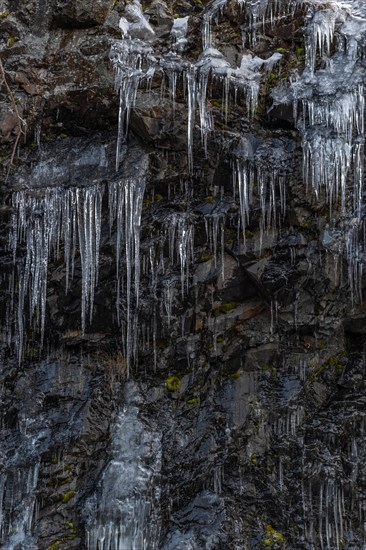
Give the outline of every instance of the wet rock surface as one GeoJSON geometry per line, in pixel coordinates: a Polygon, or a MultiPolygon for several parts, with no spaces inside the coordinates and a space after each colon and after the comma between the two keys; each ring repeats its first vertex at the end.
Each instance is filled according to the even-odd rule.
{"type": "MultiPolygon", "coordinates": [[[[131,3],[96,1],[7,2],[0,4],[1,57],[7,81],[1,87],[0,142],[1,167],[0,252],[1,371],[0,542],[5,549],[206,550],[281,548],[291,550],[337,549],[360,550],[364,547],[365,505],[365,325],[363,260],[350,262],[354,233],[344,246],[345,230],[352,224],[362,232],[363,207],[355,206],[363,191],[363,176],[358,159],[363,120],[353,84],[365,69],[363,55],[350,79],[353,127],[344,129],[338,118],[328,135],[343,147],[343,133],[354,136],[346,185],[334,189],[332,207],[321,179],[332,181],[330,169],[306,184],[302,152],[308,150],[308,168],[325,141],[311,141],[325,123],[320,110],[311,124],[310,100],[303,90],[313,89],[314,111],[319,91],[325,105],[328,89],[317,90],[327,78],[325,58],[334,54],[335,76],[342,52],[327,51],[327,39],[338,33],[338,44],[357,32],[357,52],[362,51],[362,6],[358,5],[356,24],[342,13],[333,30],[322,27],[325,36],[315,61],[305,56],[304,40],[310,15],[333,7],[287,4],[294,9],[265,14],[265,26],[256,24],[254,7],[184,2],[131,3]],[[160,70],[171,51],[202,68],[201,27],[209,14],[212,41],[224,57],[212,52],[212,65],[237,68],[243,55],[256,56],[255,67],[243,64],[250,94],[258,90],[257,104],[233,90],[225,97],[224,74],[209,73],[206,112],[197,99],[195,124],[189,110],[188,64],[181,73],[160,70]],[[117,128],[119,102],[109,52],[123,32],[128,40],[145,40],[156,58],[145,62],[156,70],[143,78],[131,106],[127,136],[117,128]],[[298,113],[290,103],[298,93],[298,113]],[[267,62],[276,53],[278,65],[267,62]],[[118,169],[115,158],[119,133],[118,169]]],[[[329,157],[333,167],[344,161],[335,155],[329,157]]]]}

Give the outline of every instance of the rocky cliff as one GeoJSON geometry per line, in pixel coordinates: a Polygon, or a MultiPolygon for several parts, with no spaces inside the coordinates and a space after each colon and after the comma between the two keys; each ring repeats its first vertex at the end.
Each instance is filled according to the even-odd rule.
{"type": "Polygon", "coordinates": [[[1,157],[0,258],[1,363],[0,537],[2,549],[175,550],[282,549],[295,550],[360,550],[366,546],[365,350],[366,317],[363,303],[365,250],[364,205],[364,132],[366,13],[362,0],[325,2],[318,0],[245,0],[124,2],[116,0],[3,0],[0,4],[1,72],[0,153],[1,157]]]}

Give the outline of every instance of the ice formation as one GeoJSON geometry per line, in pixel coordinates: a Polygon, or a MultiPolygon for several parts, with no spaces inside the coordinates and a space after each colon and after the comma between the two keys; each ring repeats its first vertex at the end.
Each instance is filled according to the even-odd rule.
{"type": "Polygon", "coordinates": [[[112,457],[102,476],[100,494],[93,495],[86,503],[85,512],[87,519],[87,550],[158,550],[160,527],[159,509],[160,489],[158,481],[162,461],[161,436],[153,427],[148,428],[139,417],[138,394],[130,382],[125,389],[130,393],[128,402],[118,416],[113,437],[112,457]]]}
{"type": "MultiPolygon", "coordinates": [[[[304,185],[312,190],[317,200],[327,199],[332,224],[334,211],[342,216],[337,252],[330,253],[347,256],[350,288],[354,298],[360,297],[361,280],[364,269],[365,253],[363,210],[363,194],[365,130],[364,126],[365,106],[364,73],[361,61],[366,31],[366,14],[362,2],[332,2],[325,7],[321,3],[309,0],[289,3],[247,0],[238,3],[253,33],[262,25],[271,24],[300,4],[309,10],[305,41],[306,66],[302,75],[293,75],[288,86],[273,89],[274,104],[293,103],[302,140],[304,185]]],[[[196,61],[186,60],[183,56],[187,38],[188,17],[174,20],[171,32],[174,42],[171,50],[159,56],[154,50],[155,34],[138,1],[128,5],[120,22],[122,39],[112,45],[111,58],[116,74],[116,88],[120,96],[118,141],[116,164],[119,168],[121,147],[127,135],[130,115],[140,83],[151,81],[157,72],[167,81],[174,108],[178,81],[186,88],[188,160],[189,172],[194,170],[193,150],[195,125],[199,121],[203,149],[207,152],[207,140],[214,127],[213,114],[209,106],[209,84],[214,81],[222,86],[224,111],[227,117],[231,91],[241,91],[245,98],[247,117],[254,116],[257,105],[261,81],[283,57],[278,51],[266,60],[248,53],[242,55],[240,67],[233,67],[214,45],[211,26],[223,16],[228,2],[216,0],[206,10],[202,28],[203,50],[196,61]]],[[[48,263],[51,257],[58,257],[63,253],[66,266],[66,292],[73,277],[76,249],[80,253],[82,273],[81,325],[83,333],[93,314],[94,293],[97,285],[103,187],[93,185],[88,188],[48,188],[41,191],[19,191],[13,194],[14,213],[10,244],[18,271],[19,292],[15,293],[19,358],[22,354],[25,317],[29,318],[39,330],[43,340],[46,312],[48,263]],[[18,259],[18,250],[24,247],[25,253],[22,261],[18,259]]],[[[126,328],[125,349],[128,364],[135,354],[134,321],[139,299],[139,235],[144,184],[140,181],[120,181],[109,185],[110,224],[116,229],[116,264],[118,273],[117,310],[121,325],[121,296],[125,295],[126,328]]],[[[239,151],[233,155],[233,180],[239,196],[241,233],[244,244],[255,202],[260,201],[260,248],[265,233],[280,226],[286,207],[286,159],[266,158],[264,150],[239,151]]],[[[181,294],[186,294],[189,282],[189,266],[192,259],[193,233],[187,217],[181,216],[171,220],[170,241],[175,241],[176,255],[180,262],[181,294]]],[[[217,263],[217,239],[222,240],[221,220],[206,217],[207,236],[217,263]]]]}
{"type": "MultiPolygon", "coordinates": [[[[248,54],[242,56],[240,67],[232,67],[221,52],[213,47],[211,39],[211,21],[227,5],[227,0],[216,0],[205,15],[202,32],[203,50],[195,63],[182,57],[186,44],[186,35],[188,27],[188,17],[175,19],[170,33],[175,42],[169,52],[159,55],[154,50],[152,41],[154,37],[139,16],[137,23],[139,31],[131,32],[130,11],[138,11],[137,2],[131,4],[126,17],[121,17],[120,24],[122,39],[113,44],[110,56],[116,75],[116,89],[120,96],[118,140],[116,166],[118,170],[121,146],[127,134],[131,109],[134,104],[138,88],[143,81],[151,80],[157,71],[162,73],[162,80],[167,77],[174,110],[177,82],[179,78],[183,78],[186,91],[188,107],[188,157],[189,171],[193,172],[193,138],[196,110],[198,106],[202,144],[207,154],[207,137],[214,128],[212,114],[208,106],[208,85],[211,80],[219,80],[223,89],[225,112],[227,117],[230,90],[234,90],[236,98],[239,91],[243,95],[247,113],[253,118],[257,106],[261,77],[270,73],[275,63],[281,60],[282,54],[276,52],[267,60],[248,54]]],[[[261,8],[264,14],[268,7],[268,1],[261,8]]],[[[257,9],[256,2],[250,7],[257,9]]]]}
{"type": "Polygon", "coordinates": [[[360,287],[365,259],[362,231],[363,226],[362,211],[364,164],[365,130],[364,126],[365,108],[364,71],[362,63],[366,30],[366,11],[362,2],[332,2],[325,7],[321,4],[313,2],[304,2],[310,9],[310,18],[307,26],[305,45],[306,67],[302,75],[297,75],[287,90],[279,89],[273,91],[274,102],[293,103],[302,140],[304,182],[307,188],[311,188],[318,201],[324,196],[328,203],[330,220],[334,224],[333,212],[340,208],[342,229],[337,255],[344,255],[348,261],[349,280],[352,296],[360,297],[360,287]]]}
{"type": "Polygon", "coordinates": [[[136,352],[136,313],[139,302],[140,270],[140,234],[142,205],[145,188],[145,179],[128,179],[109,184],[109,208],[110,230],[115,223],[116,237],[116,257],[117,279],[117,314],[119,320],[120,297],[124,296],[126,300],[125,356],[127,365],[127,376],[129,373],[130,363],[136,352]],[[120,259],[123,254],[125,260],[123,273],[121,277],[121,270],[120,259]]]}
{"type": "MultiPolygon", "coordinates": [[[[66,269],[65,280],[66,294],[73,278],[76,252],[80,255],[81,271],[81,325],[83,334],[93,316],[94,295],[98,280],[99,255],[102,221],[102,203],[105,185],[96,184],[88,187],[51,187],[34,191],[16,191],[13,196],[14,213],[12,219],[12,227],[9,242],[18,271],[17,316],[17,345],[19,360],[23,357],[24,327],[27,318],[39,331],[43,342],[46,313],[48,266],[51,259],[58,258],[63,254],[66,269]],[[20,258],[24,246],[24,256],[20,258]]],[[[138,307],[140,267],[139,237],[142,203],[145,186],[145,181],[141,179],[121,179],[109,184],[110,229],[115,225],[116,237],[117,296],[126,296],[125,321],[126,325],[125,348],[127,365],[134,353],[133,328],[134,310],[138,307]],[[121,278],[121,257],[123,253],[126,276],[121,278]]],[[[119,298],[117,299],[117,310],[120,314],[119,298]]]]}
{"type": "Polygon", "coordinates": [[[97,282],[103,187],[98,185],[88,187],[74,188],[49,187],[43,190],[14,192],[13,203],[14,210],[10,240],[14,260],[18,265],[19,290],[17,296],[17,328],[19,357],[21,360],[24,334],[25,311],[28,311],[29,320],[39,328],[43,342],[46,311],[48,264],[51,257],[59,258],[61,243],[63,244],[66,269],[66,292],[69,286],[70,270],[72,278],[76,246],[80,249],[82,276],[81,322],[83,331],[85,331],[87,319],[91,319],[93,311],[94,293],[97,282]],[[21,262],[17,262],[17,251],[21,246],[25,246],[25,254],[21,262]],[[26,309],[26,299],[29,303],[26,309]]]}

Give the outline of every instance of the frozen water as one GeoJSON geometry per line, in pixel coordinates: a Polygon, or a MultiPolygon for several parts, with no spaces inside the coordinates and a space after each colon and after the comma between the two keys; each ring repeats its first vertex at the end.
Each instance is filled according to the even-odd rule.
{"type": "MultiPolygon", "coordinates": [[[[111,49],[110,56],[111,61],[115,70],[115,85],[120,97],[118,124],[117,153],[116,151],[116,171],[119,167],[121,146],[127,135],[131,110],[136,98],[137,89],[142,81],[150,81],[154,75],[156,60],[152,55],[153,51],[149,45],[137,38],[132,38],[114,42],[111,49]]],[[[127,28],[124,22],[122,24],[123,28],[122,33],[127,28]]]]}
{"type": "Polygon", "coordinates": [[[124,336],[125,348],[125,355],[127,366],[127,375],[129,374],[130,364],[136,353],[136,341],[137,331],[135,330],[136,314],[139,302],[140,260],[140,239],[141,215],[145,184],[145,179],[130,179],[109,183],[109,215],[111,228],[115,224],[116,236],[116,257],[117,279],[117,314],[120,319],[120,310],[119,298],[121,294],[126,297],[125,332],[124,336]],[[125,261],[124,269],[121,273],[121,258],[123,254],[125,261]]]}
{"type": "Polygon", "coordinates": [[[119,25],[124,36],[143,40],[145,42],[151,42],[155,37],[155,33],[148,20],[144,14],[143,14],[141,5],[138,0],[133,0],[133,2],[126,5],[125,12],[125,17],[121,18],[119,25]]]}
{"type": "MultiPolygon", "coordinates": [[[[29,319],[33,326],[40,330],[42,346],[46,317],[48,265],[51,259],[58,258],[63,254],[66,270],[65,281],[67,293],[74,271],[76,251],[80,253],[82,294],[81,299],[81,322],[82,332],[86,330],[87,322],[92,320],[95,289],[98,282],[99,253],[102,221],[102,202],[104,191],[104,185],[97,184],[87,187],[51,187],[34,191],[23,190],[15,192],[12,200],[14,211],[9,242],[18,271],[17,316],[17,344],[19,360],[21,360],[23,351],[25,319],[29,319]]],[[[142,203],[145,186],[144,180],[119,180],[109,184],[110,225],[116,227],[116,259],[118,288],[126,294],[126,353],[128,362],[134,354],[135,345],[132,338],[133,312],[138,306],[139,294],[140,262],[139,240],[142,203]],[[121,260],[122,254],[124,258],[123,269],[125,277],[121,276],[121,260]]]]}
{"type": "Polygon", "coordinates": [[[363,240],[362,200],[364,191],[365,101],[364,83],[366,74],[362,60],[365,54],[366,34],[366,6],[364,2],[354,1],[345,2],[335,1],[326,5],[321,2],[303,2],[310,9],[305,44],[307,66],[302,75],[295,75],[289,87],[274,90],[274,103],[293,104],[295,113],[299,113],[297,124],[302,136],[304,182],[307,188],[312,190],[318,201],[326,199],[329,205],[330,220],[336,220],[338,209],[343,219],[336,251],[332,251],[336,258],[343,254],[348,258],[349,282],[353,298],[360,297],[361,281],[365,259],[363,240]]]}
{"type": "Polygon", "coordinates": [[[8,550],[19,549],[28,549],[32,550],[37,548],[32,533],[32,527],[36,503],[36,489],[38,480],[39,466],[39,462],[27,466],[23,465],[14,467],[0,477],[0,539],[1,547],[8,550]]]}
{"type": "Polygon", "coordinates": [[[179,18],[175,19],[173,25],[171,32],[172,37],[176,40],[173,49],[180,53],[185,49],[187,42],[187,37],[189,16],[185,16],[187,17],[179,18]]]}
{"type": "Polygon", "coordinates": [[[40,331],[42,346],[44,332],[47,297],[47,280],[49,258],[59,256],[61,243],[63,243],[66,267],[66,290],[69,285],[70,265],[74,263],[75,249],[78,242],[81,260],[82,274],[82,309],[81,314],[82,330],[85,330],[87,315],[90,320],[93,312],[94,293],[98,277],[99,246],[101,222],[101,208],[103,192],[103,186],[95,185],[88,188],[71,188],[67,189],[59,187],[49,188],[36,192],[28,191],[19,191],[13,194],[13,204],[14,210],[10,240],[10,245],[13,251],[14,262],[18,262],[18,278],[19,282],[17,322],[18,356],[21,361],[24,336],[25,303],[28,299],[29,318],[40,331]],[[25,254],[23,261],[17,261],[17,251],[24,246],[25,254]]]}
{"type": "Polygon", "coordinates": [[[182,298],[187,294],[189,286],[190,274],[190,268],[194,255],[194,230],[192,221],[189,215],[185,213],[179,214],[174,212],[168,215],[164,224],[166,237],[169,249],[169,258],[171,266],[178,262],[180,267],[181,289],[182,298]]]}
{"type": "Polygon", "coordinates": [[[88,500],[84,511],[87,521],[87,550],[157,550],[160,531],[160,489],[159,478],[162,459],[161,436],[149,421],[149,427],[139,417],[139,395],[135,386],[130,383],[125,386],[127,397],[125,406],[118,415],[112,438],[112,457],[103,474],[99,491],[88,500]]]}

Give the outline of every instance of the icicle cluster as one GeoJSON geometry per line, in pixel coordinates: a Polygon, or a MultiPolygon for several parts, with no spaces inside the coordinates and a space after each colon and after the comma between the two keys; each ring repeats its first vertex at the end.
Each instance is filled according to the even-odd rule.
{"type": "MultiPolygon", "coordinates": [[[[244,47],[249,47],[254,48],[256,44],[258,32],[264,30],[265,25],[274,26],[277,19],[293,13],[297,4],[297,0],[237,0],[238,6],[242,12],[244,17],[244,22],[241,27],[244,47]]],[[[214,0],[204,15],[202,34],[203,49],[212,47],[212,40],[211,31],[212,21],[218,23],[223,14],[226,7],[229,3],[229,0],[214,0]]]]}
{"type": "MultiPolygon", "coordinates": [[[[9,242],[18,271],[17,314],[17,344],[19,360],[21,360],[23,351],[25,318],[29,318],[34,327],[40,330],[42,344],[44,333],[46,312],[48,267],[50,260],[59,258],[62,253],[65,263],[65,291],[69,290],[74,273],[76,251],[79,251],[82,272],[81,319],[82,333],[86,330],[87,321],[92,321],[95,290],[98,282],[98,273],[102,218],[102,202],[105,185],[97,184],[89,187],[73,188],[51,187],[34,191],[19,191],[13,194],[13,209],[12,226],[9,242]]],[[[127,361],[133,356],[133,310],[132,297],[134,288],[135,306],[138,307],[140,267],[139,236],[141,221],[141,212],[145,184],[144,180],[121,180],[109,184],[110,227],[115,226],[116,238],[117,296],[117,310],[119,316],[120,310],[119,304],[121,292],[126,296],[126,326],[127,334],[125,340],[127,361]],[[122,253],[124,257],[125,277],[121,276],[121,257],[122,253]]]]}
{"type": "Polygon", "coordinates": [[[145,179],[135,180],[130,179],[122,181],[109,183],[109,208],[110,230],[115,226],[116,236],[117,297],[117,315],[120,323],[120,301],[121,295],[126,296],[126,308],[125,355],[127,366],[127,376],[129,372],[131,360],[136,354],[137,331],[136,326],[137,320],[136,313],[139,301],[140,261],[140,237],[141,215],[145,185],[145,179]],[[124,278],[122,277],[120,260],[123,253],[125,260],[124,278]],[[133,288],[134,290],[134,306],[133,302],[133,288]]]}
{"type": "Polygon", "coordinates": [[[181,290],[182,299],[188,292],[189,284],[190,268],[194,255],[194,230],[192,222],[188,214],[184,213],[174,213],[168,216],[164,224],[166,237],[169,247],[169,257],[171,268],[178,261],[180,268],[181,290]]]}
{"type": "MultiPolygon", "coordinates": [[[[329,206],[329,217],[332,224],[341,216],[341,239],[336,253],[347,256],[351,292],[353,297],[360,296],[361,280],[365,260],[363,234],[364,153],[365,145],[365,92],[364,85],[365,73],[362,62],[366,30],[366,7],[357,2],[333,2],[323,8],[310,13],[305,42],[306,68],[302,75],[293,80],[286,94],[283,89],[274,91],[274,99],[287,103],[293,102],[295,114],[299,113],[297,124],[302,136],[304,184],[311,188],[317,201],[325,199],[329,206]],[[323,64],[319,68],[320,58],[323,64]]],[[[313,2],[305,2],[311,9],[313,2]]]]}
{"type": "MultiPolygon", "coordinates": [[[[195,123],[196,108],[198,107],[202,144],[207,155],[207,136],[213,129],[212,112],[208,109],[207,96],[208,85],[211,80],[217,80],[222,84],[224,109],[226,119],[229,106],[230,89],[234,91],[235,102],[239,91],[244,97],[248,116],[252,117],[257,107],[260,85],[262,76],[261,69],[265,68],[264,73],[269,75],[274,65],[283,57],[278,51],[267,60],[248,54],[242,56],[240,67],[231,67],[229,62],[224,58],[223,54],[212,46],[211,33],[211,20],[224,10],[228,0],[216,0],[205,14],[202,31],[203,51],[195,63],[185,60],[182,56],[185,47],[188,24],[188,18],[180,18],[174,22],[171,34],[175,42],[170,51],[160,57],[154,52],[151,44],[153,40],[153,31],[143,16],[139,2],[136,0],[126,8],[126,17],[121,18],[120,26],[122,33],[122,40],[115,42],[112,47],[110,57],[116,73],[116,89],[120,97],[118,142],[116,164],[118,169],[121,145],[127,133],[131,108],[135,101],[137,90],[141,82],[152,79],[157,69],[163,74],[163,86],[167,77],[174,112],[178,78],[182,77],[187,94],[188,108],[188,158],[189,172],[193,172],[193,138],[195,123]],[[133,25],[128,21],[137,20],[133,25]],[[136,17],[131,19],[132,11],[136,17]]],[[[280,1],[273,4],[266,0],[262,2],[239,2],[240,7],[256,21],[269,13],[273,24],[274,13],[288,13],[289,3],[280,1]]],[[[256,27],[251,20],[251,28],[256,27]]]]}
{"type": "Polygon", "coordinates": [[[143,13],[139,0],[134,0],[134,2],[126,5],[125,16],[120,19],[119,25],[123,40],[113,42],[110,53],[110,57],[115,73],[115,84],[116,90],[119,94],[119,105],[118,132],[116,154],[116,171],[119,167],[121,147],[127,137],[131,110],[134,104],[138,87],[144,81],[148,86],[153,78],[157,61],[153,55],[153,50],[149,43],[155,38],[155,33],[143,13]]]}
{"type": "Polygon", "coordinates": [[[241,226],[244,248],[246,241],[246,230],[250,225],[251,218],[254,214],[254,205],[259,204],[260,217],[259,218],[260,240],[259,246],[261,251],[263,242],[263,236],[270,231],[280,227],[286,213],[286,184],[292,164],[290,153],[286,153],[282,147],[273,147],[267,149],[265,144],[255,150],[244,138],[234,153],[235,158],[232,167],[233,173],[234,195],[237,187],[239,197],[241,226]]]}
{"type": "Polygon", "coordinates": [[[14,210],[10,240],[14,260],[18,265],[18,279],[19,283],[17,312],[18,354],[21,360],[24,335],[25,304],[28,300],[29,318],[41,332],[41,342],[43,342],[46,310],[48,265],[51,257],[58,258],[63,244],[66,269],[66,292],[69,286],[71,267],[71,279],[73,274],[76,246],[80,252],[82,272],[82,330],[85,330],[87,314],[90,320],[93,312],[94,293],[98,277],[98,266],[103,186],[95,185],[90,187],[66,189],[59,187],[36,191],[19,191],[13,194],[13,204],[14,210]],[[24,246],[25,253],[23,261],[17,261],[17,251],[24,246]]]}

